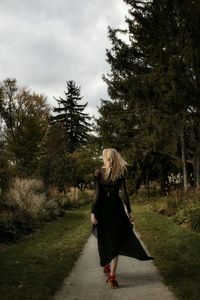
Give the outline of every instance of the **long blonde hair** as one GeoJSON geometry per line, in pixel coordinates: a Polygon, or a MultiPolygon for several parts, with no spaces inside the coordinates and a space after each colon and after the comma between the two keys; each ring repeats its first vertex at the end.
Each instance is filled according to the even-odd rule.
{"type": "Polygon", "coordinates": [[[117,150],[113,148],[104,148],[102,154],[105,170],[105,176],[107,179],[110,175],[111,180],[115,180],[122,175],[127,171],[127,167],[126,167],[128,164],[123,158],[117,150]]]}

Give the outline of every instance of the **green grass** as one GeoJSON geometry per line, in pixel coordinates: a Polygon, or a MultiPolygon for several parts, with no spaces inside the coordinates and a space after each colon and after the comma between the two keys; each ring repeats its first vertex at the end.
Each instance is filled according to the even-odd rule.
{"type": "MultiPolygon", "coordinates": [[[[61,286],[64,278],[68,276],[76,260],[78,259],[80,252],[90,233],[91,226],[90,217],[90,204],[79,209],[68,211],[64,217],[52,222],[31,235],[25,237],[24,241],[19,242],[0,253],[0,299],[7,300],[34,300],[44,300],[53,299],[53,296],[61,286]]],[[[151,211],[148,205],[133,204],[132,208],[135,221],[136,227],[149,250],[151,255],[155,258],[154,263],[158,268],[163,277],[165,282],[180,300],[198,300],[200,293],[200,283],[199,279],[200,261],[200,235],[188,229],[183,229],[167,217],[163,216],[151,211]]]]}
{"type": "Polygon", "coordinates": [[[43,300],[52,299],[54,294],[60,287],[64,279],[70,272],[75,262],[79,256],[80,252],[90,233],[91,224],[89,216],[90,204],[79,209],[68,211],[64,217],[53,222],[40,229],[35,233],[26,237],[23,241],[11,246],[5,251],[0,253],[0,299],[6,300],[10,299],[15,300],[32,299],[43,300]]]}
{"type": "Polygon", "coordinates": [[[142,239],[147,246],[151,254],[155,258],[154,263],[158,268],[164,279],[164,281],[179,299],[184,300],[198,300],[200,296],[200,235],[188,229],[184,229],[173,222],[170,218],[163,216],[151,211],[150,210],[147,205],[141,205],[135,204],[132,209],[135,221],[136,227],[140,234],[142,239]]]}

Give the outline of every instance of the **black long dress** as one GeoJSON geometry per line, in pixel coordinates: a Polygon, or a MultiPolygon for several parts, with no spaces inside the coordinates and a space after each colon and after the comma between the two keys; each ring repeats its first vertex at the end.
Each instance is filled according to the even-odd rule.
{"type": "Polygon", "coordinates": [[[125,205],[128,213],[131,212],[131,209],[125,183],[125,177],[121,176],[117,180],[113,181],[108,179],[105,180],[104,172],[104,168],[96,168],[94,177],[95,183],[95,192],[91,210],[98,222],[96,225],[92,224],[92,233],[97,239],[99,256],[100,258],[100,265],[103,266],[111,262],[114,257],[118,255],[133,257],[140,260],[150,260],[155,258],[148,255],[133,231],[132,225],[126,213],[122,200],[123,199],[125,205]],[[121,198],[119,193],[121,189],[122,196],[121,198]]]}

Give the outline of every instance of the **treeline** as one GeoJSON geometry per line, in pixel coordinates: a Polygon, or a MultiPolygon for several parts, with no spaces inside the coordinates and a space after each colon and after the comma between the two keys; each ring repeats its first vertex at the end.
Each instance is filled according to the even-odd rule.
{"type": "Polygon", "coordinates": [[[17,239],[25,232],[30,232],[40,221],[47,220],[63,215],[68,207],[91,201],[91,195],[78,193],[85,190],[92,180],[95,166],[99,163],[98,158],[98,150],[92,132],[92,120],[85,111],[87,103],[83,104],[80,89],[73,80],[68,80],[64,97],[55,98],[57,105],[51,109],[45,96],[32,92],[26,88],[18,86],[16,79],[6,79],[0,83],[0,241],[7,241],[17,239]]]}
{"type": "Polygon", "coordinates": [[[25,216],[29,216],[31,210],[35,213],[38,208],[44,207],[42,203],[50,203],[52,198],[58,199],[56,206],[63,207],[61,193],[65,199],[70,187],[74,186],[82,190],[92,181],[95,167],[101,163],[99,159],[103,147],[114,147],[123,153],[130,165],[129,180],[130,191],[136,192],[143,182],[148,188],[150,180],[158,183],[164,193],[167,189],[170,180],[187,190],[189,186],[199,189],[200,185],[200,31],[200,5],[198,1],[181,0],[140,0],[125,0],[129,9],[129,13],[125,20],[128,29],[108,28],[108,35],[112,45],[111,49],[106,49],[106,57],[111,69],[109,74],[103,75],[103,79],[107,84],[110,100],[102,100],[99,110],[100,117],[96,120],[96,124],[85,111],[88,103],[83,103],[80,89],[73,80],[67,81],[64,96],[55,99],[57,103],[56,107],[51,108],[45,96],[18,86],[16,79],[6,79],[0,83],[0,207],[16,205],[21,212],[26,211],[25,216]],[[45,194],[40,198],[42,190],[45,194]],[[30,199],[29,203],[24,199],[30,199]]]}
{"type": "Polygon", "coordinates": [[[115,147],[126,154],[127,159],[131,162],[135,181],[136,189],[143,182],[147,183],[151,180],[159,181],[164,191],[170,173],[181,174],[181,183],[186,191],[189,185],[198,189],[200,185],[200,54],[200,1],[178,0],[155,0],[147,1],[125,0],[129,13],[125,21],[127,29],[109,28],[108,35],[112,45],[111,49],[107,49],[107,60],[111,69],[109,74],[103,75],[103,79],[107,83],[110,100],[103,100],[99,109],[100,117],[97,122],[99,133],[105,144],[115,147]]]}
{"type": "Polygon", "coordinates": [[[46,97],[18,86],[16,79],[5,79],[0,86],[0,118],[1,116],[0,139],[1,146],[0,155],[0,161],[1,165],[0,172],[0,184],[2,193],[6,189],[9,183],[9,178],[13,176],[28,177],[43,177],[47,193],[49,186],[53,185],[58,187],[60,191],[65,191],[65,187],[71,185],[83,187],[89,183],[88,174],[92,171],[91,152],[94,156],[94,150],[84,146],[89,144],[92,138],[91,131],[92,126],[88,114],[84,112],[87,103],[81,105],[80,87],[77,87],[74,81],[67,81],[67,90],[65,93],[65,98],[60,97],[57,101],[57,106],[52,109],[48,103],[46,97]]]}

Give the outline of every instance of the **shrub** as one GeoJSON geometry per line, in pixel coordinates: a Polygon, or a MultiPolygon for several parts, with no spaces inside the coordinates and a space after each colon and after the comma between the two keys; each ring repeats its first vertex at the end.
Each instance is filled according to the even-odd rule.
{"type": "Polygon", "coordinates": [[[13,222],[13,220],[8,220],[10,221],[3,221],[5,222],[0,221],[0,242],[6,243],[15,241],[19,240],[22,236],[22,234],[18,228],[17,228],[13,222]]]}
{"type": "Polygon", "coordinates": [[[85,204],[90,203],[93,197],[93,191],[88,189],[83,190],[85,191],[80,191],[79,189],[79,203],[81,204],[85,204]]]}
{"type": "Polygon", "coordinates": [[[0,220],[0,242],[7,243],[9,242],[18,240],[22,235],[19,229],[15,227],[14,220],[13,212],[5,211],[1,213],[0,220]]]}
{"type": "Polygon", "coordinates": [[[173,219],[175,221],[180,224],[187,224],[194,230],[199,232],[200,230],[200,206],[195,206],[197,207],[187,207],[183,209],[178,210],[176,215],[175,215],[173,219]]]}
{"type": "Polygon", "coordinates": [[[176,223],[181,224],[189,224],[190,222],[190,218],[188,213],[188,209],[186,208],[181,208],[179,209],[178,209],[176,213],[173,217],[173,219],[176,223]]]}
{"type": "Polygon", "coordinates": [[[58,190],[59,189],[55,187],[51,187],[49,190],[49,198],[51,198],[47,201],[46,202],[44,206],[44,210],[46,213],[46,217],[48,214],[51,218],[55,218],[58,216],[63,216],[65,213],[65,207],[70,201],[68,197],[58,190]]]}
{"type": "Polygon", "coordinates": [[[179,197],[173,197],[169,196],[168,198],[167,196],[166,203],[166,213],[168,216],[175,215],[181,204],[181,201],[179,197]]]}
{"type": "Polygon", "coordinates": [[[43,213],[43,217],[44,215],[46,219],[55,219],[59,216],[62,215],[61,210],[62,212],[62,207],[61,207],[57,198],[53,198],[47,201],[46,202],[44,206],[43,213]]]}
{"type": "Polygon", "coordinates": [[[167,214],[167,206],[166,199],[164,197],[160,197],[157,201],[157,198],[156,201],[153,202],[153,200],[150,204],[150,206],[153,210],[154,211],[160,214],[164,214],[163,215],[167,214]]]}
{"type": "Polygon", "coordinates": [[[44,205],[45,197],[43,191],[43,185],[41,181],[36,179],[28,179],[16,177],[12,181],[9,190],[6,195],[6,199],[4,205],[4,211],[1,212],[0,219],[0,242],[6,242],[15,241],[22,237],[23,234],[27,234],[34,231],[32,230],[39,225],[38,217],[41,212],[44,205]]]}
{"type": "MultiPolygon", "coordinates": [[[[147,202],[151,209],[156,212],[162,214],[166,215],[172,218],[176,223],[185,225],[183,227],[189,227],[196,231],[200,232],[200,191],[188,190],[190,191],[184,193],[180,191],[175,191],[171,193],[167,196],[161,197],[152,197],[150,201],[145,201],[139,196],[139,202],[147,202]]],[[[134,200],[135,201],[137,200],[137,196],[134,200]]]]}
{"type": "Polygon", "coordinates": [[[192,229],[194,229],[196,231],[200,231],[200,206],[196,206],[198,207],[194,207],[188,210],[189,215],[189,219],[192,229]]]}
{"type": "Polygon", "coordinates": [[[189,193],[179,194],[174,194],[166,198],[166,210],[165,214],[169,216],[172,216],[173,220],[179,224],[183,224],[188,226],[195,230],[196,231],[200,231],[200,208],[199,199],[200,197],[199,192],[191,191],[187,192],[189,193]]]}
{"type": "Polygon", "coordinates": [[[36,217],[39,212],[42,208],[44,204],[45,198],[44,193],[40,193],[43,189],[43,185],[41,180],[33,179],[29,179],[16,177],[12,182],[12,184],[7,194],[8,204],[13,207],[24,213],[26,215],[32,217],[36,217]]]}
{"type": "Polygon", "coordinates": [[[200,231],[200,204],[199,199],[200,197],[199,192],[190,192],[187,202],[185,202],[186,207],[187,209],[187,213],[190,225],[192,226],[190,227],[196,231],[200,231]]]}

